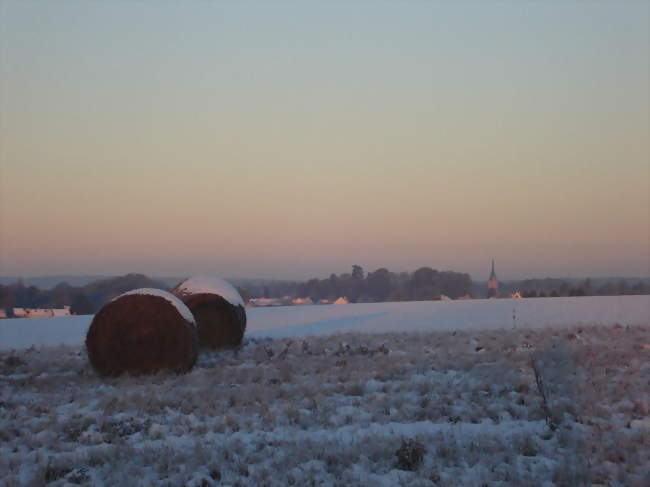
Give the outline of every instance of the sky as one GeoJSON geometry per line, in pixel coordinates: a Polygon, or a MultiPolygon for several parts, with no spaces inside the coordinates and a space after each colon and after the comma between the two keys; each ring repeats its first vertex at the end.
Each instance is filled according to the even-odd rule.
{"type": "Polygon", "coordinates": [[[475,280],[486,279],[494,256],[499,277],[650,276],[650,2],[495,1],[419,2],[219,2],[87,1],[27,2],[0,0],[0,275],[106,274],[142,272],[153,276],[211,274],[224,276],[296,279],[348,272],[352,264],[401,271],[425,266],[470,273],[475,280]]]}

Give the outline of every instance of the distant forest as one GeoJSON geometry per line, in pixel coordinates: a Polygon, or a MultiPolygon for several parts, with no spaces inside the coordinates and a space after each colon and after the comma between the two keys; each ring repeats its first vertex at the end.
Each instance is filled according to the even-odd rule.
{"type": "Polygon", "coordinates": [[[589,278],[580,280],[569,279],[545,278],[543,279],[529,279],[521,281],[511,281],[500,284],[500,292],[508,295],[519,291],[523,297],[547,297],[582,296],[630,295],[650,294],[650,279],[608,278],[593,279],[589,278]]]}
{"type": "Polygon", "coordinates": [[[438,299],[443,295],[455,299],[467,295],[471,295],[472,289],[472,281],[469,274],[450,271],[440,271],[427,267],[422,267],[411,273],[406,272],[398,273],[391,272],[385,268],[381,268],[366,274],[361,266],[353,265],[351,272],[339,275],[331,274],[329,278],[323,279],[312,279],[298,286],[297,297],[309,297],[315,302],[322,299],[333,300],[344,295],[351,303],[362,302],[405,301],[438,299]]]}
{"type": "MultiPolygon", "coordinates": [[[[360,265],[353,265],[350,273],[332,274],[326,279],[312,279],[305,282],[243,279],[231,281],[237,288],[244,299],[265,297],[270,298],[311,298],[315,303],[324,300],[332,301],[343,296],[352,302],[413,301],[439,299],[444,295],[454,299],[468,295],[475,298],[486,297],[486,286],[484,281],[472,281],[468,274],[449,271],[440,271],[427,267],[422,267],[413,272],[392,272],[385,268],[366,273],[360,265]]],[[[124,276],[100,279],[81,286],[72,286],[63,281],[51,289],[41,289],[32,285],[26,285],[20,280],[11,284],[0,285],[0,309],[10,310],[14,307],[45,308],[60,308],[69,304],[72,314],[93,314],[106,302],[123,293],[137,288],[148,287],[170,290],[169,280],[155,280],[141,274],[129,274],[124,276]]],[[[548,278],[500,282],[500,295],[506,297],[517,291],[526,297],[650,294],[650,279],[631,279],[627,278],[578,280],[548,278]]]]}

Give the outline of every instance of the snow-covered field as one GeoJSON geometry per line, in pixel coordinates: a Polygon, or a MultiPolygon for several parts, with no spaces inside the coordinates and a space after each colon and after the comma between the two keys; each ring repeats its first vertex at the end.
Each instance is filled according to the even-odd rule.
{"type": "Polygon", "coordinates": [[[648,297],[620,297],[323,306],[249,310],[249,335],[240,351],[203,352],[195,369],[187,374],[101,379],[91,370],[81,343],[90,318],[49,319],[50,328],[40,320],[5,320],[22,324],[30,340],[17,341],[11,324],[0,336],[5,350],[0,351],[0,485],[172,485],[176,486],[247,485],[575,486],[579,485],[650,486],[650,326],[648,297]],[[27,344],[59,342],[71,344],[24,348],[27,344]]]}
{"type": "MultiPolygon", "coordinates": [[[[650,321],[650,296],[608,296],[596,297],[544,298],[489,300],[406,302],[336,305],[322,305],[247,309],[247,336],[281,338],[350,331],[373,332],[450,330],[513,328],[536,328],[552,326],[593,325],[597,324],[604,325],[617,323],[625,325],[646,324],[650,321]]],[[[25,348],[34,345],[82,344],[93,316],[72,316],[59,318],[44,318],[0,320],[0,349],[25,348]]]]}

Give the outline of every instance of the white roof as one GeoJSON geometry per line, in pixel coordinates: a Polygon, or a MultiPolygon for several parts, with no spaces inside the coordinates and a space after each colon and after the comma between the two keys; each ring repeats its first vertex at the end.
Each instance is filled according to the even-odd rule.
{"type": "Polygon", "coordinates": [[[224,280],[219,278],[206,276],[198,276],[189,278],[179,284],[175,290],[181,295],[192,294],[216,294],[235,306],[237,305],[244,306],[244,302],[239,293],[231,284],[224,280]]]}
{"type": "Polygon", "coordinates": [[[177,308],[180,315],[188,322],[195,325],[195,320],[193,315],[189,309],[180,299],[168,292],[163,290],[151,288],[140,288],[124,293],[113,300],[113,301],[124,296],[133,295],[150,295],[164,298],[177,308]]]}

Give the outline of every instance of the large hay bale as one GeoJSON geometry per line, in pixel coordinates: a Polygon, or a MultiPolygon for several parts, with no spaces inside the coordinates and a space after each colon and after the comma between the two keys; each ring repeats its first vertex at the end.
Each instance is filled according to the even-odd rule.
{"type": "Polygon", "coordinates": [[[95,316],[89,328],[86,338],[86,346],[90,363],[100,375],[115,376],[125,373],[136,375],[152,373],[165,369],[180,372],[191,369],[196,361],[198,350],[196,326],[193,316],[187,307],[178,299],[168,292],[156,289],[138,289],[121,295],[103,306],[95,316]]]}
{"type": "Polygon", "coordinates": [[[210,277],[194,277],[185,280],[178,284],[171,292],[185,303],[193,314],[197,324],[199,347],[215,348],[235,347],[241,344],[246,328],[246,314],[243,301],[237,290],[227,282],[221,279],[210,277]]]}

